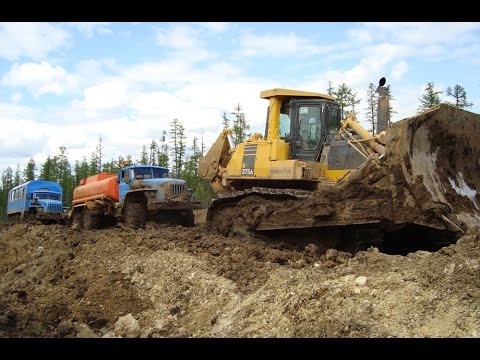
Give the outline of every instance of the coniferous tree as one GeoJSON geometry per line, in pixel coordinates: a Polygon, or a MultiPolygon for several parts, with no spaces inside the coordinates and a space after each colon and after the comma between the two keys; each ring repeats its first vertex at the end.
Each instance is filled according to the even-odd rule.
{"type": "Polygon", "coordinates": [[[202,155],[200,147],[198,145],[198,139],[194,137],[192,146],[190,150],[191,154],[189,158],[185,161],[185,167],[183,172],[182,177],[187,183],[188,187],[195,189],[195,200],[203,203],[206,207],[210,203],[212,198],[214,194],[209,182],[202,178],[198,172],[199,164],[202,155]]]}
{"type": "Polygon", "coordinates": [[[388,85],[386,86],[387,90],[387,94],[389,97],[389,102],[388,121],[388,125],[391,124],[392,120],[392,116],[395,112],[396,113],[398,112],[394,110],[393,106],[392,101],[396,100],[391,94],[391,89],[390,85],[388,85]]]}
{"type": "Polygon", "coordinates": [[[150,145],[149,164],[150,165],[157,165],[158,157],[158,146],[154,139],[152,139],[152,141],[150,145]]]}
{"type": "Polygon", "coordinates": [[[159,166],[169,167],[169,150],[166,137],[167,134],[165,130],[163,130],[162,135],[160,139],[160,145],[158,149],[157,158],[158,162],[157,162],[159,166]]]}
{"type": "Polygon", "coordinates": [[[250,126],[247,121],[243,112],[241,112],[242,108],[240,104],[238,103],[234,110],[236,111],[231,114],[235,116],[233,120],[232,133],[234,144],[236,146],[245,141],[248,135],[247,132],[250,128],[250,126]]]}
{"type": "Polygon", "coordinates": [[[180,161],[177,168],[176,175],[178,177],[180,177],[180,175],[183,169],[184,165],[184,160],[186,153],[186,138],[185,129],[182,123],[179,124],[178,133],[178,142],[179,146],[178,150],[178,154],[180,161]]]}
{"type": "Polygon", "coordinates": [[[78,160],[75,163],[74,169],[75,175],[75,185],[78,186],[81,179],[86,179],[90,174],[89,164],[86,159],[85,155],[80,163],[78,160]]]}
{"type": "Polygon", "coordinates": [[[329,80],[329,82],[327,90],[327,94],[332,96],[333,95],[335,94],[334,89],[332,83],[333,82],[329,80]]]}
{"type": "Polygon", "coordinates": [[[98,172],[102,172],[103,151],[102,141],[102,137],[100,133],[99,138],[99,143],[96,148],[96,155],[98,163],[97,167],[98,171],[98,172]]]}
{"type": "Polygon", "coordinates": [[[464,109],[464,108],[473,106],[473,103],[467,101],[467,97],[466,90],[462,86],[457,84],[453,88],[449,87],[446,89],[447,95],[453,97],[454,99],[453,103],[450,104],[454,105],[456,108],[460,109],[464,109]]]}
{"type": "Polygon", "coordinates": [[[14,187],[20,185],[22,182],[20,168],[19,164],[17,164],[17,165],[14,177],[14,181],[13,185],[14,187]]]}
{"type": "Polygon", "coordinates": [[[63,204],[67,205],[71,204],[73,190],[74,188],[74,179],[71,173],[71,166],[68,160],[66,147],[62,145],[59,148],[59,155],[55,156],[56,170],[56,178],[54,181],[58,182],[62,187],[63,192],[62,199],[63,204]]]}
{"type": "Polygon", "coordinates": [[[51,181],[55,176],[55,163],[53,159],[49,155],[45,161],[41,166],[40,179],[43,180],[47,180],[51,181]]]}
{"type": "Polygon", "coordinates": [[[337,92],[333,93],[336,97],[336,99],[340,106],[341,113],[341,117],[344,118],[346,117],[346,107],[352,107],[352,110],[355,114],[355,105],[359,104],[361,99],[357,99],[357,93],[355,92],[343,82],[338,88],[337,92]]]}
{"type": "Polygon", "coordinates": [[[173,146],[171,153],[173,160],[172,172],[172,176],[179,178],[182,170],[183,161],[183,157],[185,153],[185,141],[186,137],[184,128],[180,121],[176,118],[172,120],[170,134],[172,135],[171,139],[173,146]]]}
{"type": "Polygon", "coordinates": [[[147,152],[147,150],[145,145],[143,145],[141,153],[140,160],[137,162],[141,165],[148,165],[149,159],[147,152]]]}
{"type": "Polygon", "coordinates": [[[1,190],[2,188],[2,196],[0,199],[2,203],[1,202],[0,210],[1,214],[0,215],[0,220],[6,221],[6,211],[8,196],[8,192],[14,187],[14,183],[13,170],[9,165],[2,173],[1,179],[2,185],[1,190]]]}
{"type": "Polygon", "coordinates": [[[371,131],[374,136],[376,132],[377,118],[378,96],[377,92],[376,94],[376,89],[373,83],[370,83],[368,88],[367,91],[367,104],[366,113],[365,113],[367,121],[371,124],[371,131]]]}
{"type": "Polygon", "coordinates": [[[223,112],[222,119],[222,123],[224,128],[228,128],[229,127],[229,123],[230,121],[227,116],[227,114],[224,110],[223,112]]]}
{"type": "Polygon", "coordinates": [[[37,169],[35,162],[35,161],[32,157],[28,162],[24,170],[24,182],[30,181],[31,180],[35,180],[36,177],[35,172],[37,169]]]}
{"type": "Polygon", "coordinates": [[[441,103],[440,96],[438,95],[442,93],[442,91],[435,91],[433,82],[428,82],[425,88],[425,91],[420,100],[420,105],[417,110],[419,112],[423,112],[441,103]]]}

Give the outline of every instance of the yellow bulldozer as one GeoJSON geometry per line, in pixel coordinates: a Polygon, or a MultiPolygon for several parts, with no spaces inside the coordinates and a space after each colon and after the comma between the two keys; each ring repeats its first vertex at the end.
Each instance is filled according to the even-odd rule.
{"type": "Polygon", "coordinates": [[[421,238],[452,239],[472,227],[480,225],[480,123],[480,115],[443,104],[415,116],[387,125],[388,99],[383,77],[377,90],[379,94],[378,123],[379,135],[373,136],[364,129],[351,112],[342,120],[339,105],[332,96],[319,93],[277,88],[260,92],[260,97],[269,101],[265,134],[254,133],[247,141],[234,147],[231,137],[232,129],[224,129],[200,163],[200,175],[210,182],[217,196],[208,209],[206,224],[207,229],[227,236],[236,233],[265,233],[275,231],[312,230],[322,239],[322,234],[336,234],[340,238],[382,240],[386,237],[397,238],[415,234],[421,238]]]}

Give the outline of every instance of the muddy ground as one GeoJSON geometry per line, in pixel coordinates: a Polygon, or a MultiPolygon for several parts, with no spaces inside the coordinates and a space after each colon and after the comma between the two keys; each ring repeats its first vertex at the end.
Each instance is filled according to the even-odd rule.
{"type": "Polygon", "coordinates": [[[103,230],[80,231],[61,225],[21,224],[0,226],[0,337],[58,337],[62,338],[87,337],[339,337],[480,337],[480,229],[470,230],[455,243],[434,252],[414,251],[405,255],[385,254],[374,247],[352,254],[326,248],[316,241],[270,240],[237,235],[229,238],[205,232],[205,210],[196,211],[196,224],[194,228],[167,227],[149,223],[145,229],[131,230],[119,226],[103,230]]]}

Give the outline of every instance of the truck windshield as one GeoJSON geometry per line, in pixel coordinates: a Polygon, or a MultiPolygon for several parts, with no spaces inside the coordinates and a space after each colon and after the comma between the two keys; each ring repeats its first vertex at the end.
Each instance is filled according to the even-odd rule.
{"type": "Polygon", "coordinates": [[[156,168],[138,168],[134,169],[134,177],[136,178],[140,175],[142,179],[160,178],[164,178],[168,177],[168,170],[164,169],[156,168]]]}
{"type": "Polygon", "coordinates": [[[60,201],[60,194],[56,193],[34,193],[32,197],[32,198],[36,198],[48,200],[53,200],[60,201]]]}

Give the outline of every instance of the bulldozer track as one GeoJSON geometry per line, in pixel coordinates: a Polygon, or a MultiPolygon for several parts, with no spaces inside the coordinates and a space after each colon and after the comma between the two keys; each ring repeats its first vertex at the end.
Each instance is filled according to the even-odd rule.
{"type": "MultiPolygon", "coordinates": [[[[297,189],[267,188],[269,187],[252,187],[244,190],[231,193],[227,194],[219,194],[219,199],[228,198],[233,198],[242,196],[246,194],[252,194],[256,193],[260,194],[279,195],[288,195],[293,196],[299,198],[305,198],[311,195],[312,191],[297,189]]],[[[214,200],[214,201],[218,200],[218,199],[214,200]]]]}

